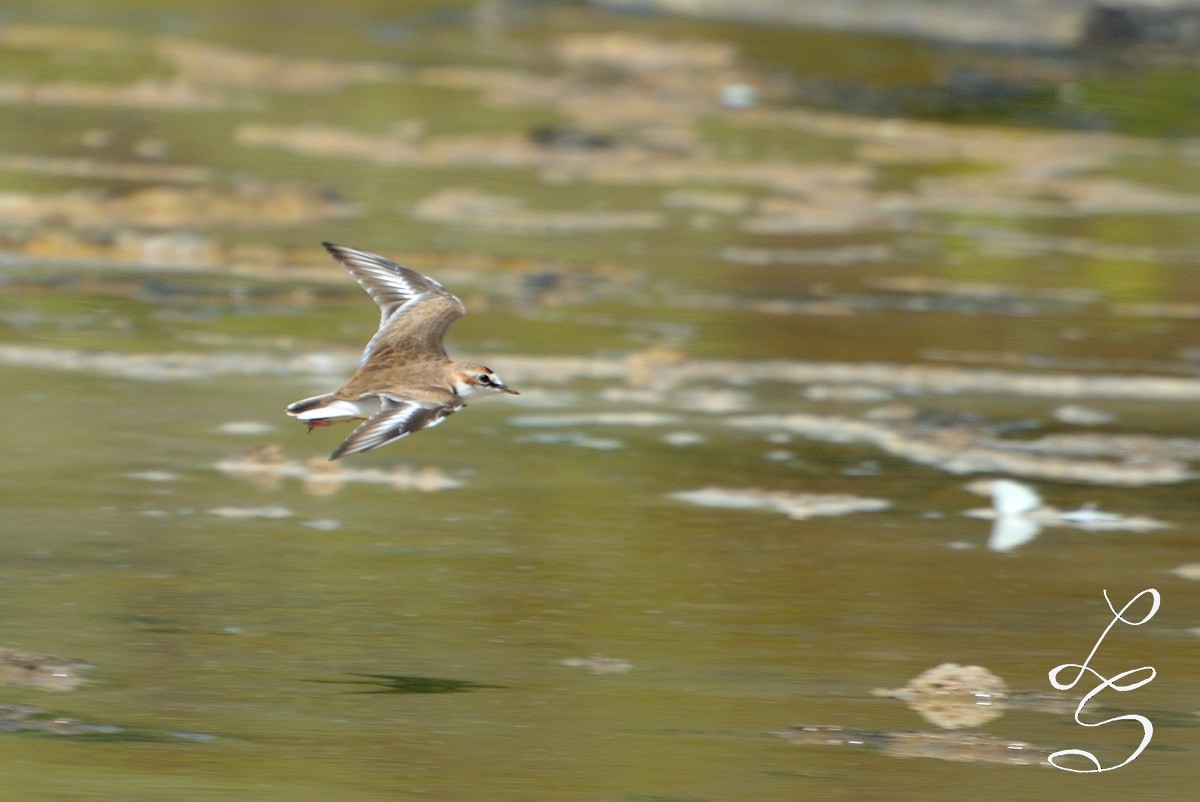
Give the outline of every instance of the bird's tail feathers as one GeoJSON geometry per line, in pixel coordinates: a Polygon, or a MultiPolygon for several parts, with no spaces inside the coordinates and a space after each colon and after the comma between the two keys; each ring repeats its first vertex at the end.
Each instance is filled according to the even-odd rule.
{"type": "Polygon", "coordinates": [[[296,401],[289,405],[286,409],[287,414],[294,417],[298,417],[302,419],[306,417],[304,413],[319,409],[325,406],[328,402],[330,397],[329,394],[325,394],[296,401]]]}

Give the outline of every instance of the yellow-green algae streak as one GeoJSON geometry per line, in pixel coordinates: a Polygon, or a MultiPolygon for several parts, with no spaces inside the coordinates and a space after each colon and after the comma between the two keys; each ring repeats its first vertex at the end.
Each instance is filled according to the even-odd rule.
{"type": "MultiPolygon", "coordinates": [[[[1047,691],[1046,671],[1084,658],[1110,617],[1101,590],[1120,604],[1147,586],[1161,589],[1164,608],[1145,628],[1117,628],[1101,651],[1109,673],[1153,664],[1160,678],[1138,692],[1102,700],[1159,724],[1151,750],[1103,782],[1108,798],[1184,799],[1195,773],[1196,486],[1200,382],[1197,151],[1194,123],[1173,99],[1197,78],[1189,67],[1089,67],[888,37],[604,14],[572,4],[347,2],[335,3],[17,3],[0,26],[0,375],[0,647],[87,662],[87,683],[57,694],[13,682],[0,699],[85,723],[83,730],[0,732],[3,798],[38,800],[509,800],[1084,799],[1079,778],[1045,768],[902,759],[877,751],[793,744],[772,735],[796,724],[878,733],[934,729],[900,704],[871,695],[943,662],[984,666],[1020,692],[1047,691]],[[378,251],[440,278],[472,311],[451,333],[451,352],[484,360],[523,395],[477,403],[445,424],[331,471],[324,460],[346,429],[305,431],[281,413],[286,403],[340,382],[376,322],[368,300],[317,245],[323,239],[378,251]],[[1171,525],[1143,532],[1053,529],[1008,552],[988,548],[989,523],[961,514],[983,503],[965,485],[989,475],[1029,482],[1059,511],[1085,506],[1171,525]],[[1024,99],[945,109],[919,92],[972,63],[1029,82],[1024,99]],[[878,116],[853,116],[837,100],[847,85],[901,99],[878,116]],[[738,84],[756,87],[754,108],[724,108],[717,99],[738,84]],[[795,85],[832,87],[826,104],[793,106],[795,85]],[[1108,134],[1053,127],[1065,119],[1107,120],[1108,134]]],[[[980,731],[1049,748],[1088,747],[1115,765],[1137,745],[1136,727],[1079,728],[1067,717],[1011,712],[980,731]]]]}

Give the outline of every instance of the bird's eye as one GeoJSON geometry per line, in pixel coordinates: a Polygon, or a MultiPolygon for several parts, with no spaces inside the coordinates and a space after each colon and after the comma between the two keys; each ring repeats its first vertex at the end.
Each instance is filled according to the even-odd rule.
{"type": "Polygon", "coordinates": [[[477,379],[480,384],[487,385],[491,386],[493,382],[489,376],[485,374],[480,374],[477,379]]]}

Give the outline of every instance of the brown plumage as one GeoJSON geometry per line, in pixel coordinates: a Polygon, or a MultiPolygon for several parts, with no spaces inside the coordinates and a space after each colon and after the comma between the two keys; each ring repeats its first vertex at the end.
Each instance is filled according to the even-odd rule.
{"type": "Polygon", "coordinates": [[[515,394],[487,366],[453,363],[446,353],[442,340],[447,329],[466,312],[461,300],[445,290],[439,282],[376,255],[323,242],[325,248],[338,260],[381,308],[380,327],[368,343],[355,373],[338,389],[328,394],[305,399],[289,405],[286,413],[307,423],[310,429],[342,420],[365,420],[333,453],[330,459],[377,448],[423,428],[435,426],[475,396],[491,392],[515,394]]]}

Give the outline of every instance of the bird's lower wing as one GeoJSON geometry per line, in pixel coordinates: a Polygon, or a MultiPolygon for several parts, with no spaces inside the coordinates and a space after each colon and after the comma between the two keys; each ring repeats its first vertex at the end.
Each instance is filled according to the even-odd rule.
{"type": "Polygon", "coordinates": [[[381,410],[361,424],[330,456],[331,461],[347,455],[363,452],[391,443],[421,429],[435,426],[458,408],[453,405],[428,405],[405,399],[383,397],[381,410]]]}

